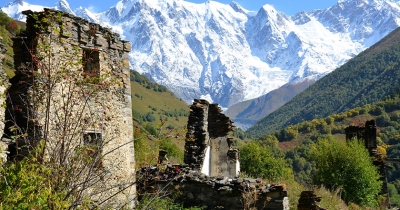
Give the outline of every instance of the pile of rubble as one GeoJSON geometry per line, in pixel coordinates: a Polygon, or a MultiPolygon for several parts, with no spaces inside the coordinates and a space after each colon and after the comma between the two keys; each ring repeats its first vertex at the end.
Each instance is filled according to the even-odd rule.
{"type": "Polygon", "coordinates": [[[286,186],[277,184],[273,185],[265,183],[262,179],[238,178],[229,178],[221,176],[217,177],[210,177],[195,170],[196,166],[187,164],[177,165],[168,164],[150,167],[145,167],[137,172],[137,187],[139,194],[152,193],[173,194],[180,194],[176,199],[176,202],[184,204],[184,206],[206,206],[211,209],[215,208],[236,209],[243,209],[246,204],[259,209],[289,209],[289,200],[287,196],[286,186]]]}
{"type": "Polygon", "coordinates": [[[314,191],[303,191],[300,196],[298,203],[298,210],[325,210],[325,209],[318,206],[317,203],[321,201],[321,197],[317,197],[314,191]]]}

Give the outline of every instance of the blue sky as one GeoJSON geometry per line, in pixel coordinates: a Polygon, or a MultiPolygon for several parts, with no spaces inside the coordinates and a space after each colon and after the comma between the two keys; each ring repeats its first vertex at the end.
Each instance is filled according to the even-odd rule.
{"type": "MultiPolygon", "coordinates": [[[[315,9],[324,9],[332,6],[337,3],[337,0],[234,0],[238,3],[245,8],[249,10],[254,10],[258,11],[262,6],[262,5],[269,4],[273,5],[277,10],[283,12],[288,15],[292,15],[300,11],[309,11],[315,9]]],[[[74,9],[80,6],[88,8],[92,8],[94,11],[99,12],[107,10],[110,7],[116,4],[119,0],[106,0],[108,1],[100,0],[67,0],[69,3],[71,8],[74,9]]],[[[23,0],[31,4],[43,5],[48,6],[53,6],[58,0],[23,0]]],[[[6,5],[13,0],[1,0],[0,8],[6,5]]],[[[222,3],[228,4],[233,0],[215,0],[222,3]]],[[[202,3],[207,0],[186,0],[188,1],[198,3],[202,3]]]]}

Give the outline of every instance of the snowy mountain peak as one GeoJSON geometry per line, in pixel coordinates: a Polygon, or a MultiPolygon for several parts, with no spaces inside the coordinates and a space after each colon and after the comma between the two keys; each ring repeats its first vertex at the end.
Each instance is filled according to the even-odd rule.
{"type": "Polygon", "coordinates": [[[42,11],[44,7],[45,6],[36,5],[32,5],[21,0],[16,0],[10,3],[6,6],[0,9],[11,17],[17,20],[24,21],[25,21],[26,17],[21,12],[25,10],[40,11],[42,11]]]}
{"type": "Polygon", "coordinates": [[[70,7],[68,2],[65,0],[60,0],[55,4],[54,9],[61,11],[62,11],[72,14],[76,15],[75,14],[70,7]]]}
{"type": "Polygon", "coordinates": [[[283,19],[288,19],[288,18],[284,13],[280,12],[277,11],[273,6],[274,5],[266,4],[258,11],[257,16],[261,19],[267,18],[269,22],[270,21],[271,21],[275,23],[284,24],[285,21],[282,22],[283,19]]]}
{"type": "Polygon", "coordinates": [[[234,1],[232,1],[229,5],[235,10],[233,11],[239,12],[245,14],[247,13],[247,10],[246,10],[237,3],[234,1]]]}
{"type": "Polygon", "coordinates": [[[237,3],[238,2],[232,1],[229,5],[232,7],[235,12],[237,12],[251,16],[253,16],[257,14],[257,11],[250,11],[244,8],[237,3]]]}
{"type": "MultiPolygon", "coordinates": [[[[101,23],[100,19],[99,14],[96,14],[92,12],[88,9],[80,6],[80,7],[74,10],[73,13],[80,17],[81,17],[91,22],[97,23],[101,23]]],[[[106,26],[109,27],[111,26],[105,23],[104,24],[102,24],[106,26]]]]}
{"type": "Polygon", "coordinates": [[[11,3],[9,4],[16,4],[23,5],[23,0],[15,0],[11,3]]]}
{"type": "Polygon", "coordinates": [[[269,13],[276,13],[277,12],[273,5],[267,4],[265,4],[262,8],[263,10],[269,13]]]}

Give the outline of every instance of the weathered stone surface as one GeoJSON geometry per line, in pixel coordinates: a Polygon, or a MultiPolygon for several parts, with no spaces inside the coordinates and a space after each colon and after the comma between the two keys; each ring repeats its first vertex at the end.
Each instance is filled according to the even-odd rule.
{"type": "Polygon", "coordinates": [[[239,161],[239,150],[231,148],[232,141],[228,136],[228,134],[232,129],[234,127],[231,120],[223,114],[221,108],[216,104],[210,104],[208,101],[204,100],[195,99],[193,103],[190,107],[190,114],[188,120],[185,148],[185,163],[197,165],[200,171],[210,176],[217,176],[221,175],[230,178],[238,176],[240,170],[239,161]]]}
{"type": "Polygon", "coordinates": [[[124,51],[129,52],[131,51],[131,46],[130,42],[123,42],[123,47],[124,45],[123,49],[124,51]]]}
{"type": "Polygon", "coordinates": [[[289,200],[287,196],[286,185],[273,185],[265,183],[259,179],[248,179],[244,180],[240,178],[228,179],[225,177],[210,177],[207,179],[201,179],[204,175],[196,171],[196,168],[182,167],[182,165],[171,165],[165,170],[155,167],[147,167],[138,172],[138,177],[144,178],[138,180],[138,189],[141,194],[154,191],[173,195],[180,195],[176,198],[176,202],[181,203],[186,207],[195,206],[207,206],[207,209],[214,209],[221,208],[223,209],[238,210],[246,209],[245,206],[251,206],[257,209],[280,209],[285,210],[289,209],[289,200]]]}
{"type": "MultiPolygon", "coordinates": [[[[222,112],[218,105],[210,104],[205,100],[200,100],[196,99],[190,107],[190,113],[188,121],[185,148],[185,164],[181,165],[172,165],[168,164],[161,167],[143,167],[136,176],[141,177],[138,181],[138,190],[141,195],[148,193],[159,192],[172,195],[180,195],[176,198],[176,202],[183,203],[185,207],[196,206],[207,206],[207,209],[229,209],[234,210],[255,208],[256,209],[289,209],[289,202],[285,185],[273,185],[264,183],[262,179],[238,178],[239,160],[239,150],[231,148],[232,140],[227,137],[228,133],[233,127],[232,122],[222,112]],[[212,135],[209,134],[211,129],[212,135]]],[[[165,151],[161,151],[160,159],[159,163],[164,162],[165,151]]]]}
{"type": "MultiPolygon", "coordinates": [[[[5,94],[4,94],[9,85],[4,68],[3,67],[4,54],[5,54],[7,49],[5,45],[2,42],[2,38],[0,35],[0,136],[4,135],[3,134],[4,127],[5,109],[3,105],[4,104],[5,104],[6,99],[5,94]]],[[[4,163],[7,159],[7,154],[8,142],[1,139],[0,140],[0,164],[4,163]]]]}
{"type": "Polygon", "coordinates": [[[107,39],[102,36],[97,36],[96,42],[95,45],[101,48],[103,48],[107,47],[108,43],[107,44],[107,39]]]}
{"type": "Polygon", "coordinates": [[[315,193],[312,191],[303,191],[300,196],[297,207],[298,207],[298,210],[325,210],[325,209],[318,206],[317,203],[321,201],[321,197],[317,197],[315,193]]]}
{"type": "MultiPolygon", "coordinates": [[[[52,36],[59,38],[60,34],[62,39],[57,39],[49,45],[49,51],[53,52],[51,59],[56,66],[64,62],[71,65],[68,70],[76,73],[76,77],[93,73],[93,77],[107,75],[103,81],[122,81],[127,79],[128,66],[120,65],[128,56],[126,51],[108,48],[107,38],[112,36],[118,47],[122,49],[123,43],[118,34],[113,33],[110,29],[102,27],[97,24],[90,23],[83,19],[69,14],[45,8],[44,12],[25,11],[27,18],[27,30],[23,37],[14,38],[14,45],[16,76],[11,80],[12,84],[8,91],[10,97],[7,103],[10,113],[14,112],[17,114],[5,116],[9,119],[16,119],[16,124],[21,125],[44,124],[44,118],[41,112],[44,108],[45,101],[36,102],[34,110],[30,98],[34,98],[32,82],[26,82],[36,79],[29,73],[35,71],[40,72],[45,70],[33,65],[30,52],[41,53],[40,44],[52,36]],[[45,24],[35,28],[36,22],[50,13],[55,14],[62,17],[56,21],[55,26],[58,30],[51,30],[45,24]],[[70,64],[68,59],[72,59],[72,63],[79,63],[85,56],[89,56],[90,63],[86,65],[78,65],[70,64]],[[38,116],[33,120],[26,116],[38,116]],[[45,38],[37,38],[41,34],[45,38]],[[39,18],[32,18],[33,14],[39,18]],[[33,47],[29,50],[26,46],[33,47]]],[[[76,148],[84,144],[86,134],[95,131],[102,134],[102,149],[101,154],[107,154],[101,160],[102,168],[108,173],[97,185],[93,185],[90,189],[90,194],[98,193],[98,197],[92,197],[93,200],[101,199],[101,195],[113,198],[104,203],[118,208],[120,201],[129,199],[133,207],[136,196],[136,188],[134,184],[124,188],[128,184],[135,183],[135,165],[133,141],[133,133],[131,109],[131,91],[130,83],[126,81],[112,84],[103,88],[94,88],[106,83],[88,82],[83,89],[81,85],[73,90],[82,92],[89,88],[100,89],[93,98],[77,97],[74,102],[79,105],[86,104],[80,112],[73,112],[71,116],[77,116],[81,113],[82,129],[71,135],[71,147],[76,148]],[[119,190],[123,192],[114,196],[119,190]],[[102,192],[106,189],[108,194],[102,192]]],[[[62,91],[66,84],[76,84],[73,77],[63,77],[55,82],[54,94],[50,99],[53,107],[49,112],[50,119],[58,119],[60,110],[59,103],[66,100],[66,93],[62,91]]],[[[56,133],[60,131],[57,124],[51,120],[47,122],[49,133],[47,149],[46,153],[51,153],[52,148],[57,147],[56,133]]],[[[36,142],[42,129],[41,125],[31,128],[28,133],[29,138],[36,142]]],[[[12,135],[11,133],[4,133],[3,140],[12,135]]],[[[18,148],[18,143],[13,146],[18,148]]],[[[0,142],[0,147],[4,146],[0,142]]]]}

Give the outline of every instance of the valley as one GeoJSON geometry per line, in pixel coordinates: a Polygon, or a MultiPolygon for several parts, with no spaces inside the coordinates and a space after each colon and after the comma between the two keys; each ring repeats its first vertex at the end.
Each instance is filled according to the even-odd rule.
{"type": "MultiPolygon", "coordinates": [[[[379,191],[383,183],[363,144],[358,141],[350,142],[346,138],[345,129],[350,126],[363,127],[367,121],[376,122],[376,132],[377,152],[381,160],[400,159],[400,6],[400,2],[389,0],[342,0],[328,8],[288,16],[278,11],[271,5],[265,5],[257,11],[249,11],[234,2],[227,4],[211,1],[200,4],[174,0],[124,0],[103,12],[95,13],[86,8],[71,9],[66,0],[59,0],[53,8],[67,13],[58,13],[67,17],[77,15],[76,20],[93,22],[104,26],[121,35],[105,36],[104,43],[108,48],[93,51],[102,53],[110,49],[123,55],[123,49],[129,59],[129,74],[121,80],[130,84],[130,94],[125,92],[130,100],[133,143],[129,151],[135,158],[128,163],[137,171],[154,170],[171,171],[189,179],[201,179],[205,183],[211,179],[212,186],[223,183],[224,190],[232,186],[228,178],[208,177],[192,169],[198,166],[187,164],[184,158],[191,157],[202,164],[207,155],[194,153],[212,146],[211,141],[218,140],[217,152],[224,149],[221,142],[228,142],[230,152],[234,151],[235,167],[241,167],[240,174],[234,177],[235,182],[243,181],[264,182],[286,187],[291,198],[290,208],[295,209],[302,191],[314,191],[323,198],[320,206],[332,209],[345,209],[386,208],[391,204],[400,206],[400,165],[385,162],[388,185],[386,191],[379,191]],[[160,162],[159,150],[167,153],[166,164],[160,162]],[[128,41],[121,41],[120,47],[112,44],[121,38],[128,41]],[[222,115],[216,103],[225,111],[222,115]],[[327,168],[334,170],[322,173],[327,168]]],[[[7,74],[4,78],[11,81],[16,72],[13,61],[13,37],[27,30],[20,21],[18,30],[11,31],[8,16],[22,21],[25,17],[20,12],[24,9],[41,10],[44,6],[30,4],[20,0],[16,0],[2,8],[1,19],[7,19],[7,25],[0,20],[0,40],[4,45],[4,57],[2,66],[7,74]]],[[[172,198],[162,199],[156,196],[160,194],[149,185],[151,196],[142,198],[138,209],[146,209],[150,205],[160,205],[152,208],[164,209],[165,204],[181,209],[202,209],[201,206],[184,206],[172,198]]],[[[76,39],[85,44],[83,51],[99,43],[92,25],[88,26],[88,41],[82,41],[85,30],[75,25],[77,29],[76,39]]],[[[0,159],[0,178],[8,173],[15,177],[23,176],[14,174],[15,160],[3,164],[0,159]]],[[[39,159],[27,156],[22,164],[29,165],[30,161],[46,169],[54,170],[39,159]]],[[[0,192],[14,193],[8,185],[0,179],[0,192]]],[[[159,181],[171,174],[149,174],[151,178],[159,181]]],[[[45,176],[45,180],[54,182],[51,176],[45,176]]],[[[64,191],[51,187],[63,196],[64,191]]],[[[69,205],[67,200],[56,205],[69,205]]],[[[33,170],[27,172],[34,176],[38,174],[33,170]]],[[[72,36],[63,34],[63,40],[72,36]]],[[[89,146],[85,154],[93,151],[89,146]]],[[[187,197],[196,198],[188,192],[187,197]]],[[[131,173],[139,178],[140,173],[131,173]]],[[[57,19],[60,24],[64,19],[57,19]]],[[[0,198],[0,209],[3,204],[0,198]]]]}

